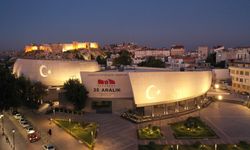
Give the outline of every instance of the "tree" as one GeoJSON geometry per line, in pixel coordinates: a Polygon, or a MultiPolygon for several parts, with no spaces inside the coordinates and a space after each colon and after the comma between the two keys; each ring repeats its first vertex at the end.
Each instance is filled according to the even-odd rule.
{"type": "Polygon", "coordinates": [[[7,65],[4,65],[0,66],[0,101],[0,110],[7,110],[11,107],[16,107],[20,106],[20,102],[17,95],[17,90],[15,77],[8,68],[7,65]]]}
{"type": "Polygon", "coordinates": [[[43,98],[43,97],[47,95],[47,90],[46,92],[47,87],[40,82],[33,82],[23,76],[21,76],[15,80],[18,80],[16,81],[18,96],[22,103],[24,105],[31,108],[35,108],[35,109],[39,107],[40,103],[43,98]]]}
{"type": "Polygon", "coordinates": [[[96,62],[97,60],[98,64],[102,65],[106,65],[106,59],[103,57],[99,55],[99,56],[96,57],[96,62]]]}
{"type": "Polygon", "coordinates": [[[126,50],[124,50],[119,53],[119,57],[118,57],[113,60],[113,64],[117,66],[124,65],[131,65],[132,62],[131,53],[126,50]]]}
{"type": "Polygon", "coordinates": [[[155,57],[151,57],[153,56],[149,57],[145,60],[147,61],[144,61],[138,64],[138,66],[150,67],[165,68],[165,62],[163,62],[163,61],[159,59],[155,59],[155,57]]]}
{"type": "Polygon", "coordinates": [[[210,63],[211,66],[215,66],[216,64],[216,53],[215,52],[210,54],[209,54],[206,60],[206,63],[210,63]]]}
{"type": "Polygon", "coordinates": [[[15,108],[21,105],[25,105],[30,107],[33,108],[38,108],[40,101],[47,93],[46,91],[47,87],[40,82],[33,82],[23,76],[21,76],[17,78],[12,74],[10,68],[9,70],[8,62],[4,63],[0,67],[0,110],[4,110],[3,109],[7,110],[11,107],[15,108]]]}
{"type": "Polygon", "coordinates": [[[64,83],[65,94],[66,98],[69,102],[73,103],[73,104],[75,107],[75,109],[80,110],[85,107],[85,104],[88,97],[88,92],[85,87],[86,86],[82,85],[78,79],[70,79],[64,83]]]}

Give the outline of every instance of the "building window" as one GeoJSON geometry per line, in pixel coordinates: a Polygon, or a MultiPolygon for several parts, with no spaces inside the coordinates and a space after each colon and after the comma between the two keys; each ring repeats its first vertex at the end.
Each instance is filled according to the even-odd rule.
{"type": "Polygon", "coordinates": [[[231,73],[234,74],[235,74],[235,70],[231,70],[231,73]]]}
{"type": "Polygon", "coordinates": [[[243,82],[243,80],[244,79],[240,78],[240,82],[243,82]]]}
{"type": "Polygon", "coordinates": [[[239,73],[238,69],[236,72],[237,76],[239,73]]]}
{"type": "Polygon", "coordinates": [[[247,71],[245,71],[245,75],[248,76],[249,76],[249,72],[247,71]]]}
{"type": "Polygon", "coordinates": [[[240,75],[243,75],[245,73],[242,71],[240,71],[240,75]]]}
{"type": "Polygon", "coordinates": [[[238,81],[238,77],[236,77],[236,81],[238,81]]]}

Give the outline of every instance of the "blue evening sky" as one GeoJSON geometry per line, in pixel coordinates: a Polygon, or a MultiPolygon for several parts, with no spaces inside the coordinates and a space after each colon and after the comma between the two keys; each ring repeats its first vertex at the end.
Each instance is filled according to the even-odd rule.
{"type": "Polygon", "coordinates": [[[2,0],[0,3],[0,50],[21,49],[27,44],[32,43],[52,43],[78,41],[97,41],[102,45],[106,44],[126,42],[134,42],[140,45],[144,45],[154,47],[169,47],[173,44],[182,44],[189,49],[193,49],[200,45],[206,45],[210,46],[223,44],[227,47],[244,46],[250,46],[250,0],[87,0],[2,0]]]}

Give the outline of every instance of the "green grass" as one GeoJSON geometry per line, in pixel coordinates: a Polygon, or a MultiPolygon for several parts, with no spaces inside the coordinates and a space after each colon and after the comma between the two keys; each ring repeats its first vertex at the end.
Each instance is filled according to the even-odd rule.
{"type": "Polygon", "coordinates": [[[82,141],[83,142],[90,148],[92,148],[94,145],[96,133],[97,125],[96,123],[81,123],[73,121],[69,122],[69,120],[55,119],[54,121],[57,125],[61,127],[77,139],[82,141]]]}
{"type": "Polygon", "coordinates": [[[162,135],[160,127],[156,126],[152,126],[151,125],[138,129],[138,138],[141,139],[159,139],[163,138],[163,133],[162,135]]]}
{"type": "Polygon", "coordinates": [[[177,123],[170,124],[171,127],[174,132],[174,136],[177,138],[181,138],[185,139],[186,137],[187,139],[194,138],[217,138],[217,136],[214,131],[198,118],[195,118],[197,125],[197,127],[195,128],[187,128],[185,125],[186,121],[177,122],[177,123]]]}

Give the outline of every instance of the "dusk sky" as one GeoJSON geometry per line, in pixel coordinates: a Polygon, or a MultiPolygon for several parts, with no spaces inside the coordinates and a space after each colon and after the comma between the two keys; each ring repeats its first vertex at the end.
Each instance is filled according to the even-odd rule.
{"type": "Polygon", "coordinates": [[[173,44],[182,44],[189,49],[193,49],[200,45],[206,45],[211,46],[219,44],[223,44],[227,47],[244,46],[250,46],[250,0],[88,0],[90,1],[82,0],[4,0],[0,2],[0,50],[21,49],[27,44],[32,43],[53,43],[79,41],[94,41],[99,42],[102,46],[106,44],[126,42],[134,42],[138,44],[153,47],[169,47],[173,44]]]}

